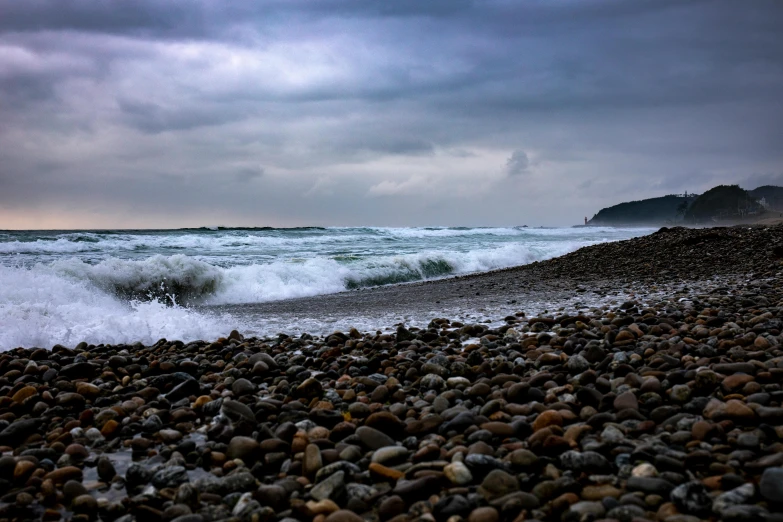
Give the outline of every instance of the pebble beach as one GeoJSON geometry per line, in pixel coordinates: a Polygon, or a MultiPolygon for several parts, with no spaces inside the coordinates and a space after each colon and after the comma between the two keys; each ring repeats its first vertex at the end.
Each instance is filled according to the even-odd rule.
{"type": "Polygon", "coordinates": [[[212,521],[247,520],[266,522],[385,522],[638,521],[695,522],[700,520],[783,521],[783,225],[698,229],[670,228],[642,237],[586,247],[558,258],[494,272],[259,305],[302,315],[326,310],[349,314],[398,307],[433,311],[429,325],[389,325],[390,331],[339,330],[327,335],[272,333],[252,337],[236,330],[222,338],[191,342],[163,339],[153,344],[79,345],[12,349],[0,355],[0,520],[212,521]],[[489,323],[472,323],[437,312],[454,307],[483,307],[489,302],[502,302],[511,311],[489,323]],[[527,297],[555,304],[534,315],[525,305],[527,297]],[[569,310],[573,296],[589,296],[589,306],[569,310]]]}

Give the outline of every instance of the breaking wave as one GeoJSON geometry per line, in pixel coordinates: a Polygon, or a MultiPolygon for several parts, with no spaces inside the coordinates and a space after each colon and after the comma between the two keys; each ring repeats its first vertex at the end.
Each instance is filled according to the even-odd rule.
{"type": "Polygon", "coordinates": [[[405,283],[510,267],[558,256],[593,243],[630,237],[645,232],[614,229],[440,228],[364,228],[256,229],[156,231],[0,232],[0,350],[23,346],[74,345],[84,340],[90,343],[153,343],[162,337],[189,340],[218,338],[244,326],[242,317],[230,316],[212,305],[248,304],[319,295],[382,285],[405,283]]]}

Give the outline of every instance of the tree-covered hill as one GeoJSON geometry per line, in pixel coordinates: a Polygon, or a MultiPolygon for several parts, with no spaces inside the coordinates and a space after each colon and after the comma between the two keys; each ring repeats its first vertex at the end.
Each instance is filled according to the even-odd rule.
{"type": "Polygon", "coordinates": [[[783,187],[767,185],[748,191],[744,190],[737,185],[721,185],[711,189],[700,195],[692,194],[672,195],[622,203],[600,210],[587,224],[593,226],[655,226],[679,223],[685,224],[734,223],[752,223],[770,216],[783,214],[783,187]]]}
{"type": "Polygon", "coordinates": [[[611,226],[631,225],[635,226],[648,225],[659,225],[682,220],[690,204],[696,199],[697,195],[693,194],[685,195],[672,195],[622,203],[600,210],[592,219],[588,221],[588,225],[600,226],[604,225],[611,226]]]}
{"type": "Polygon", "coordinates": [[[748,191],[744,190],[737,185],[720,185],[705,192],[694,201],[686,213],[685,218],[686,222],[700,223],[715,222],[730,220],[742,220],[749,216],[759,214],[763,209],[748,191]]]}
{"type": "Polygon", "coordinates": [[[783,187],[770,185],[765,185],[749,191],[750,196],[755,199],[761,201],[762,199],[768,209],[783,211],[783,187]]]}

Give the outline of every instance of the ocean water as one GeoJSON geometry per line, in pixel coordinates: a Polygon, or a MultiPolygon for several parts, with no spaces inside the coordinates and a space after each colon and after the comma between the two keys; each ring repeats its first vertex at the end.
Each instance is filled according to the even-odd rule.
{"type": "Polygon", "coordinates": [[[593,228],[509,228],[353,228],[221,229],[81,231],[0,231],[0,350],[18,347],[50,347],[56,344],[154,342],[161,338],[188,340],[217,338],[236,328],[251,334],[269,334],[257,320],[249,325],[240,313],[221,313],[219,305],[259,303],[339,292],[351,289],[424,280],[510,267],[555,257],[594,243],[620,240],[649,233],[653,229],[593,228]]]}

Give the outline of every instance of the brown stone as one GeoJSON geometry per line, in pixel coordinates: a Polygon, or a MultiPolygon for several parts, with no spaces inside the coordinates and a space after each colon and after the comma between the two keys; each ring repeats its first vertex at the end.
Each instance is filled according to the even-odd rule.
{"type": "Polygon", "coordinates": [[[199,396],[194,403],[193,408],[196,409],[202,408],[207,403],[211,402],[211,397],[205,395],[203,396],[199,396]]]}
{"type": "Polygon", "coordinates": [[[599,501],[606,497],[619,498],[622,493],[622,491],[609,484],[603,484],[601,485],[589,485],[584,488],[581,493],[581,498],[587,500],[595,500],[599,501]]]}
{"type": "Polygon", "coordinates": [[[657,520],[664,520],[669,517],[674,516],[679,514],[679,512],[674,504],[670,502],[662,504],[659,508],[657,512],[657,520]]]}
{"type": "Polygon", "coordinates": [[[22,402],[26,399],[32,396],[37,394],[37,389],[31,386],[25,386],[16,392],[12,397],[13,402],[17,403],[17,404],[22,402]]]}
{"type": "Polygon", "coordinates": [[[552,506],[555,510],[559,512],[564,511],[574,504],[579,502],[580,498],[576,494],[569,492],[561,494],[552,501],[552,506]]]}
{"type": "Polygon", "coordinates": [[[369,467],[369,471],[374,475],[383,479],[389,480],[395,482],[404,476],[404,473],[400,471],[384,466],[378,463],[370,463],[369,467]]]}
{"type": "Polygon", "coordinates": [[[621,394],[616,397],[613,403],[614,409],[620,411],[620,410],[629,409],[638,410],[639,406],[638,401],[636,397],[633,393],[629,391],[621,394]]]}
{"type": "Polygon", "coordinates": [[[339,510],[330,514],[326,518],[326,522],[364,522],[364,519],[360,516],[356,514],[351,511],[345,510],[339,510]]]}
{"type": "Polygon", "coordinates": [[[534,432],[538,431],[544,428],[551,426],[563,426],[563,421],[562,417],[558,411],[552,410],[546,410],[537,417],[533,423],[533,428],[534,432]]]}
{"type": "Polygon", "coordinates": [[[770,344],[769,340],[762,336],[757,336],[753,343],[756,348],[760,350],[765,350],[771,347],[771,342],[770,344]]]}
{"type": "Polygon", "coordinates": [[[468,522],[497,522],[499,519],[499,514],[496,508],[490,507],[480,507],[473,510],[468,517],[468,522]]]}
{"type": "Polygon", "coordinates": [[[339,510],[339,506],[333,501],[329,499],[324,499],[320,501],[308,501],[306,504],[307,509],[311,512],[313,516],[321,514],[330,514],[339,510]]]}
{"type": "Polygon", "coordinates": [[[587,424],[577,424],[568,427],[563,437],[572,447],[576,447],[580,438],[587,432],[591,431],[591,426],[587,424]]]}
{"type": "Polygon", "coordinates": [[[710,432],[713,428],[712,424],[706,421],[701,420],[694,423],[692,427],[692,437],[697,440],[701,441],[705,440],[710,432]]]}
{"type": "Polygon", "coordinates": [[[378,430],[388,435],[394,439],[399,439],[404,433],[406,426],[400,419],[390,412],[386,411],[381,411],[371,414],[365,421],[365,426],[367,426],[378,430]]]}
{"type": "Polygon", "coordinates": [[[20,460],[15,464],[13,475],[15,482],[22,482],[26,481],[36,468],[36,464],[31,461],[27,460],[20,460]]]}
{"type": "Polygon", "coordinates": [[[741,373],[736,373],[731,375],[724,378],[721,384],[724,391],[729,393],[738,390],[744,386],[745,384],[754,380],[754,377],[750,375],[741,373]]]}
{"type": "Polygon", "coordinates": [[[105,423],[101,430],[101,433],[104,437],[109,438],[113,436],[120,428],[120,424],[116,420],[112,419],[105,423]]]}
{"type": "Polygon", "coordinates": [[[56,484],[63,484],[70,480],[74,480],[78,482],[82,481],[83,474],[81,470],[74,466],[67,466],[52,471],[44,476],[44,480],[49,479],[56,484]]]}
{"type": "Polygon", "coordinates": [[[729,419],[743,421],[752,420],[756,417],[754,411],[742,402],[734,399],[735,400],[729,400],[726,404],[725,416],[729,419]]]}
{"type": "Polygon", "coordinates": [[[715,476],[706,477],[702,479],[702,483],[710,490],[721,490],[722,488],[721,483],[722,475],[713,475],[715,476]]]}
{"type": "Polygon", "coordinates": [[[514,435],[515,431],[512,425],[502,422],[488,422],[480,425],[480,428],[488,431],[496,436],[503,437],[510,437],[514,435]]]}
{"type": "Polygon", "coordinates": [[[542,451],[550,455],[564,451],[571,449],[571,444],[567,440],[562,437],[555,435],[549,435],[544,441],[541,448],[542,451]]]}
{"type": "Polygon", "coordinates": [[[79,382],[81,383],[77,383],[76,390],[77,393],[83,396],[87,399],[94,399],[100,395],[101,389],[97,386],[93,384],[84,382],[79,382]]]}

